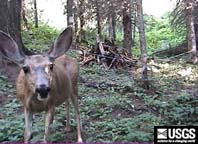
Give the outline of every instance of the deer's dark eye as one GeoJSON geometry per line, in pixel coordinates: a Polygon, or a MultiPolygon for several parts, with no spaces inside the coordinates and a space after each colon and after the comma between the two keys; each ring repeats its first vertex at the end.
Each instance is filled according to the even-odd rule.
{"type": "Polygon", "coordinates": [[[30,70],[31,69],[27,66],[23,66],[23,68],[22,68],[24,72],[24,73],[28,73],[30,70]]]}
{"type": "Polygon", "coordinates": [[[49,68],[52,72],[54,65],[52,62],[49,66],[49,68]]]}

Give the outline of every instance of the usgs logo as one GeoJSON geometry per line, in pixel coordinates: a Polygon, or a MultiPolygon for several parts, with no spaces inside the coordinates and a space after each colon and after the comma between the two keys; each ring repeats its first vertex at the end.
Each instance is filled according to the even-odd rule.
{"type": "Polygon", "coordinates": [[[189,129],[185,128],[184,129],[178,128],[177,129],[173,128],[174,129],[168,129],[168,138],[171,139],[195,139],[196,135],[195,131],[196,132],[197,131],[193,128],[189,129]]]}
{"type": "Polygon", "coordinates": [[[155,126],[154,129],[154,140],[155,144],[159,144],[174,143],[180,143],[197,144],[197,137],[198,127],[196,126],[155,126]]]}

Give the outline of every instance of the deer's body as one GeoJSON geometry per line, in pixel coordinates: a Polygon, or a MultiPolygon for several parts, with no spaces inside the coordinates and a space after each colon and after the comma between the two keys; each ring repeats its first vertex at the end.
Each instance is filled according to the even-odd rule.
{"type": "Polygon", "coordinates": [[[33,113],[38,112],[45,111],[45,129],[44,142],[46,142],[49,134],[49,127],[53,120],[54,116],[55,107],[60,105],[65,102],[66,112],[67,110],[66,117],[67,121],[66,126],[66,130],[69,131],[70,129],[70,117],[69,113],[70,99],[74,106],[77,124],[77,130],[78,142],[82,142],[81,133],[81,128],[80,115],[78,105],[78,88],[77,84],[78,74],[78,65],[76,61],[70,57],[63,54],[69,49],[72,41],[72,28],[68,28],[62,32],[55,42],[53,47],[50,50],[48,54],[42,55],[37,55],[27,56],[22,53],[19,49],[15,41],[11,37],[4,33],[0,31],[0,53],[7,58],[16,63],[22,68],[18,76],[16,84],[17,92],[17,97],[22,103],[24,107],[25,122],[24,141],[27,142],[31,139],[31,132],[33,121],[33,113]]]}

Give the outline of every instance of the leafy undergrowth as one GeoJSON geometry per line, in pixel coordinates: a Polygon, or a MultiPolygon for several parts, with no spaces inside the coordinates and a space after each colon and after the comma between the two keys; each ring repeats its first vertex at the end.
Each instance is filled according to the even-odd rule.
{"type": "Polygon", "coordinates": [[[48,50],[52,45],[52,44],[55,40],[58,35],[59,31],[56,29],[48,26],[44,24],[40,24],[38,28],[35,28],[33,25],[30,30],[25,31],[22,31],[23,42],[26,47],[32,51],[36,53],[40,52],[44,52],[48,51],[48,50]]]}
{"type": "MultiPolygon", "coordinates": [[[[83,139],[87,142],[109,142],[116,141],[116,142],[153,141],[153,136],[154,126],[163,125],[198,125],[198,69],[196,65],[187,64],[183,61],[160,62],[152,60],[149,64],[150,66],[150,73],[149,71],[151,86],[150,90],[145,90],[140,87],[140,83],[137,71],[123,70],[104,70],[102,66],[94,64],[81,68],[79,82],[79,99],[83,128],[83,139]]],[[[0,78],[1,93],[0,98],[1,102],[0,113],[0,141],[23,141],[24,115],[19,101],[15,99],[15,92],[12,85],[6,81],[6,78],[0,78]]],[[[64,132],[64,127],[66,123],[65,118],[65,113],[63,105],[57,108],[55,120],[53,124],[49,140],[53,142],[59,142],[68,141],[72,142],[76,141],[76,126],[73,107],[71,111],[71,124],[72,128],[71,132],[64,132]]],[[[32,142],[38,141],[42,141],[44,130],[44,122],[42,114],[35,114],[35,122],[33,126],[33,135],[32,142]]]]}

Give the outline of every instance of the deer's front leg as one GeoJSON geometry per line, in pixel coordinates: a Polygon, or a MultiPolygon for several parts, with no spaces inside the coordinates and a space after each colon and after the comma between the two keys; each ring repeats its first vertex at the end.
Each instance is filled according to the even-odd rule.
{"type": "Polygon", "coordinates": [[[49,131],[50,125],[53,121],[54,115],[54,107],[51,108],[47,110],[49,111],[46,112],[45,119],[45,129],[44,142],[47,142],[47,138],[49,134],[49,131]]]}
{"type": "Polygon", "coordinates": [[[24,138],[24,142],[28,142],[30,140],[31,136],[31,131],[33,120],[33,116],[32,112],[31,112],[25,108],[24,109],[25,121],[25,125],[24,138]]]}
{"type": "Polygon", "coordinates": [[[84,141],[82,139],[81,132],[82,126],[80,118],[80,115],[78,103],[77,95],[73,94],[71,98],[72,102],[74,106],[76,118],[77,124],[77,134],[78,140],[76,141],[81,142],[84,141]]]}
{"type": "Polygon", "coordinates": [[[65,103],[66,117],[67,123],[66,121],[66,126],[65,131],[68,132],[71,130],[70,125],[70,101],[69,100],[71,99],[68,98],[65,103]]]}

